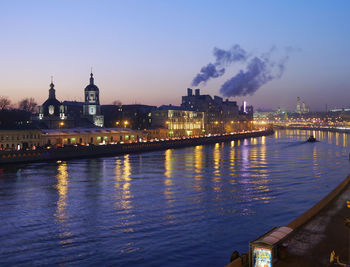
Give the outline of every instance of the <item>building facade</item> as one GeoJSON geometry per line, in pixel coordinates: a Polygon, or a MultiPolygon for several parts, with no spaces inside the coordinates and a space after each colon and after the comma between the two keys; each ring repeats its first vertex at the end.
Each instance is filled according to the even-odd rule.
{"type": "Polygon", "coordinates": [[[49,146],[82,145],[93,144],[93,145],[117,143],[125,143],[147,140],[147,134],[144,132],[121,128],[75,128],[73,129],[41,129],[0,130],[0,150],[13,150],[32,149],[49,146]]]}
{"type": "Polygon", "coordinates": [[[56,99],[56,94],[53,82],[51,82],[49,92],[49,97],[42,105],[38,107],[38,115],[31,118],[37,124],[39,128],[58,129],[64,128],[85,127],[104,127],[104,118],[101,112],[99,97],[99,88],[94,83],[93,73],[90,73],[90,83],[84,88],[84,102],[68,101],[61,102],[56,99]]]}
{"type": "Polygon", "coordinates": [[[103,127],[104,125],[104,118],[102,114],[101,116],[101,111],[99,93],[99,89],[94,83],[93,73],[91,73],[90,76],[90,84],[85,88],[84,92],[84,96],[83,115],[86,117],[95,125],[99,127],[103,127]]]}
{"type": "Polygon", "coordinates": [[[168,106],[161,106],[156,110],[152,112],[152,128],[162,128],[168,130],[168,137],[196,136],[201,135],[205,133],[204,116],[204,112],[190,110],[186,110],[180,107],[170,105],[168,106]]]}
{"type": "Polygon", "coordinates": [[[221,133],[225,132],[226,124],[230,123],[233,121],[239,120],[239,109],[236,101],[229,101],[227,98],[224,102],[222,97],[216,96],[215,95],[213,99],[210,95],[200,95],[200,89],[195,89],[195,94],[193,94],[193,90],[190,88],[187,89],[187,96],[182,96],[182,101],[181,108],[197,111],[204,112],[204,117],[205,129],[207,133],[221,133]]]}
{"type": "Polygon", "coordinates": [[[10,130],[0,130],[0,150],[10,150],[31,149],[35,147],[41,146],[43,141],[42,138],[42,134],[41,130],[31,129],[26,130],[18,129],[14,129],[10,130]]]}

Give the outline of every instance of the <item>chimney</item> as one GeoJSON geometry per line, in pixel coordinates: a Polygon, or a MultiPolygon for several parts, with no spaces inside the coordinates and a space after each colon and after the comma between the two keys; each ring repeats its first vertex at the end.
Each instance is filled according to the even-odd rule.
{"type": "Polygon", "coordinates": [[[192,92],[193,92],[191,88],[187,88],[188,94],[188,96],[192,96],[192,92]]]}
{"type": "Polygon", "coordinates": [[[200,89],[195,89],[195,96],[199,96],[200,94],[200,89]]]}

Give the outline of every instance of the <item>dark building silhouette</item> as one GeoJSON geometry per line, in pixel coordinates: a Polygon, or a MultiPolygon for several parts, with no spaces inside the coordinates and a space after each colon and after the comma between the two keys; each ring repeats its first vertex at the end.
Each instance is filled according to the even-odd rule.
{"type": "Polygon", "coordinates": [[[147,129],[151,128],[152,122],[151,112],[157,108],[156,106],[143,105],[139,104],[135,104],[131,105],[101,105],[101,111],[104,116],[105,120],[105,127],[127,127],[132,129],[139,130],[147,129]]]}
{"type": "Polygon", "coordinates": [[[99,88],[94,83],[93,73],[90,73],[90,83],[85,87],[84,94],[84,102],[70,101],[65,101],[61,102],[57,100],[53,82],[51,82],[49,92],[49,97],[42,105],[38,107],[38,114],[32,117],[33,121],[38,127],[46,129],[66,128],[83,127],[103,127],[104,123],[104,119],[101,113],[99,98],[99,88]]]}
{"type": "Polygon", "coordinates": [[[195,94],[193,94],[193,90],[190,88],[187,89],[187,96],[182,96],[182,102],[181,106],[185,109],[204,112],[205,114],[205,128],[207,132],[225,132],[225,125],[234,121],[239,120],[239,109],[236,101],[229,101],[227,98],[224,102],[222,97],[216,96],[215,95],[213,99],[210,95],[200,95],[200,89],[195,89],[195,94]]]}

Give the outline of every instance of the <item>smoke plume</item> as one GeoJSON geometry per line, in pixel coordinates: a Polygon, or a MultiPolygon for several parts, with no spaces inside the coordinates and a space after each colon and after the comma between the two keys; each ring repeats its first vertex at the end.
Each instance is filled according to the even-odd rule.
{"type": "Polygon", "coordinates": [[[215,59],[215,63],[210,63],[201,69],[200,73],[194,78],[192,85],[196,86],[202,82],[205,83],[210,79],[222,76],[225,72],[225,66],[228,66],[235,62],[239,62],[246,63],[244,70],[242,69],[235,75],[224,83],[220,88],[220,92],[223,96],[228,97],[252,95],[262,86],[272,80],[280,78],[284,73],[286,64],[289,59],[289,53],[301,50],[289,47],[285,48],[285,56],[278,60],[274,60],[272,56],[278,49],[274,46],[268,51],[259,56],[254,56],[250,55],[236,43],[230,50],[226,50],[215,48],[213,52],[215,59]]]}
{"type": "Polygon", "coordinates": [[[200,73],[198,73],[192,82],[192,85],[195,86],[199,85],[201,83],[206,83],[209,79],[218,77],[222,76],[225,72],[225,66],[226,66],[234,62],[242,61],[246,60],[248,56],[245,50],[241,48],[237,43],[231,49],[227,50],[220,49],[215,47],[213,51],[213,54],[215,58],[215,63],[211,63],[201,68],[200,73]]]}
{"type": "Polygon", "coordinates": [[[210,63],[206,66],[202,67],[200,71],[194,79],[192,83],[193,86],[196,86],[202,82],[204,82],[204,83],[210,79],[211,78],[216,78],[222,76],[225,72],[225,68],[222,68],[218,69],[217,66],[212,63],[210,63]]]}

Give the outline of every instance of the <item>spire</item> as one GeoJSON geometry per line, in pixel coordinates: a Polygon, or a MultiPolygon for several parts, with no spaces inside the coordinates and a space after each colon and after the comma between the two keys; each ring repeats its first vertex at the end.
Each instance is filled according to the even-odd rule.
{"type": "Polygon", "coordinates": [[[49,92],[49,99],[53,99],[57,98],[55,96],[55,91],[53,81],[53,76],[51,76],[51,80],[49,92]]]}
{"type": "Polygon", "coordinates": [[[51,81],[50,88],[54,89],[52,88],[54,88],[53,80],[53,76],[51,76],[51,81]]]}
{"type": "Polygon", "coordinates": [[[91,71],[90,78],[90,84],[93,85],[94,83],[93,73],[91,71]]]}

